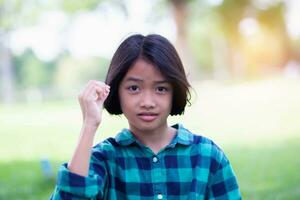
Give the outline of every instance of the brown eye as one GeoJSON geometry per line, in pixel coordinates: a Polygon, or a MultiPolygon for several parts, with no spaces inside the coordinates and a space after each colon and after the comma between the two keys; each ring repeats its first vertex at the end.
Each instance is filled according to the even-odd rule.
{"type": "Polygon", "coordinates": [[[162,87],[157,87],[156,90],[158,93],[166,93],[168,90],[168,88],[161,86],[162,87]]]}
{"type": "Polygon", "coordinates": [[[130,86],[127,88],[129,91],[134,93],[139,91],[139,87],[137,85],[134,85],[130,86]]]}

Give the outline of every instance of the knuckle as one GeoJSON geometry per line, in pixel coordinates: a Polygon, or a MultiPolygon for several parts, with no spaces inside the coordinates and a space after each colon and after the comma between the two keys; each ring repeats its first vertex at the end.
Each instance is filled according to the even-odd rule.
{"type": "Polygon", "coordinates": [[[92,85],[95,83],[94,80],[89,80],[87,86],[92,85]]]}
{"type": "Polygon", "coordinates": [[[84,95],[82,99],[85,101],[88,101],[89,99],[88,95],[84,95]]]}
{"type": "Polygon", "coordinates": [[[102,86],[105,85],[104,83],[100,81],[96,81],[97,84],[102,86]]]}
{"type": "Polygon", "coordinates": [[[86,101],[87,97],[85,95],[81,94],[78,96],[78,99],[81,101],[86,101]]]}
{"type": "Polygon", "coordinates": [[[91,80],[91,83],[96,84],[98,82],[95,80],[91,80]]]}

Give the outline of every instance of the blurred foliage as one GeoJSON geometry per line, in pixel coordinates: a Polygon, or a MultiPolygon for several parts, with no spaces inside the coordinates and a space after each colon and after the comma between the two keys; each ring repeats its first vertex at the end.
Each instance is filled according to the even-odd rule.
{"type": "Polygon", "coordinates": [[[250,2],[249,0],[238,0],[240,1],[232,0],[224,0],[222,4],[212,9],[218,14],[218,17],[217,22],[219,22],[220,28],[224,33],[227,38],[235,42],[239,42],[237,40],[240,38],[239,33],[238,27],[241,20],[245,15],[246,10],[250,5],[249,6],[250,2]]]}
{"type": "MultiPolygon", "coordinates": [[[[78,93],[78,88],[81,88],[87,81],[92,79],[104,81],[108,66],[109,66],[109,60],[107,59],[96,57],[92,57],[84,59],[76,59],[72,57],[66,52],[59,57],[56,61],[50,62],[46,62],[39,59],[38,58],[31,49],[27,49],[24,53],[19,56],[15,57],[13,60],[15,68],[16,78],[16,82],[19,90],[24,90],[36,89],[41,93],[45,93],[49,92],[54,89],[57,91],[56,94],[63,97],[67,97],[69,95],[73,95],[76,90],[78,93]]],[[[48,96],[47,94],[44,96],[48,96]]]]}
{"type": "Polygon", "coordinates": [[[77,59],[73,58],[67,53],[61,57],[57,63],[57,67],[55,72],[54,83],[54,87],[58,90],[66,94],[70,91],[74,92],[78,92],[78,88],[80,88],[90,80],[98,80],[105,81],[106,74],[109,64],[109,60],[107,59],[92,57],[84,59],[77,59]]]}
{"type": "Polygon", "coordinates": [[[255,76],[263,76],[264,71],[277,70],[283,69],[288,62],[293,59],[300,61],[299,52],[299,43],[289,36],[285,19],[286,15],[286,1],[282,0],[265,2],[252,0],[243,0],[239,1],[231,0],[223,0],[220,4],[210,5],[205,1],[191,1],[189,5],[189,13],[188,40],[196,60],[203,73],[211,74],[219,70],[227,70],[231,78],[239,77],[244,78],[255,76]],[[257,23],[257,27],[251,27],[251,24],[246,25],[248,29],[256,31],[248,35],[243,35],[241,24],[245,19],[251,20],[257,23]]]}
{"type": "Polygon", "coordinates": [[[0,3],[0,30],[5,31],[9,31],[14,29],[20,27],[31,25],[35,23],[42,12],[49,8],[49,7],[46,3],[46,1],[38,0],[25,1],[19,0],[1,0],[0,3]]]}
{"type": "Polygon", "coordinates": [[[66,12],[75,13],[79,11],[87,10],[91,10],[96,8],[101,1],[97,0],[90,0],[86,1],[76,0],[62,0],[64,1],[59,1],[60,5],[61,4],[62,9],[66,11],[66,12]]]}
{"type": "MultiPolygon", "coordinates": [[[[223,79],[231,78],[249,78],[263,75],[264,71],[282,70],[290,60],[300,61],[300,39],[289,38],[285,18],[287,1],[283,0],[273,1],[241,0],[223,0],[214,4],[207,0],[190,0],[186,1],[180,0],[155,0],[152,4],[146,24],[153,25],[166,16],[173,17],[177,31],[177,40],[188,44],[181,45],[183,52],[187,52],[194,61],[195,65],[203,79],[216,78],[215,74],[223,74],[223,79]],[[255,33],[249,36],[242,33],[241,24],[245,19],[249,19],[258,24],[255,33]]],[[[63,94],[69,89],[74,89],[81,86],[87,79],[98,79],[103,80],[109,63],[107,59],[92,57],[82,60],[72,58],[70,54],[62,51],[59,56],[52,61],[41,61],[30,49],[19,55],[14,55],[11,61],[14,65],[11,73],[6,68],[6,74],[1,74],[6,76],[15,75],[9,79],[16,80],[16,89],[37,88],[42,91],[46,88],[50,90],[61,90],[63,94]]],[[[43,14],[51,10],[62,11],[67,17],[67,21],[62,30],[66,31],[79,14],[91,12],[102,12],[109,6],[121,13],[128,18],[129,7],[126,1],[89,0],[85,1],[73,0],[54,1],[34,0],[27,1],[13,0],[0,0],[0,32],[4,33],[0,41],[0,48],[7,39],[12,30],[28,26],[35,25],[43,14]]],[[[7,89],[14,88],[7,84],[7,89]]]]}
{"type": "Polygon", "coordinates": [[[15,69],[16,77],[16,81],[19,87],[21,88],[36,87],[41,88],[46,87],[52,84],[53,83],[53,79],[55,67],[56,67],[55,62],[47,62],[39,60],[35,55],[31,49],[27,49],[24,53],[17,57],[13,58],[15,69]]]}
{"type": "Polygon", "coordinates": [[[30,0],[26,1],[18,0],[0,0],[0,30],[9,31],[19,27],[22,27],[34,24],[39,18],[43,12],[51,10],[61,10],[67,14],[72,15],[81,12],[86,11],[86,12],[95,10],[102,2],[108,3],[118,9],[126,13],[126,9],[125,2],[117,0],[108,1],[106,0],[83,0],[85,1],[77,0],[61,0],[63,1],[57,0],[52,1],[38,0],[30,0]]]}
{"type": "MultiPolygon", "coordinates": [[[[23,95],[34,90],[39,97],[43,93],[49,92],[53,90],[58,90],[54,93],[67,94],[68,88],[70,91],[89,79],[102,79],[105,75],[109,62],[107,60],[99,58],[89,58],[83,61],[78,61],[68,55],[64,52],[53,61],[42,61],[35,55],[31,49],[28,49],[20,55],[9,56],[5,58],[0,57],[0,71],[4,71],[0,76],[0,80],[8,79],[8,82],[4,82],[3,89],[7,94],[0,94],[4,97],[11,96],[15,87],[20,94],[19,98],[24,100],[23,95]],[[6,63],[13,67],[6,68],[6,63]]],[[[52,1],[35,0],[27,1],[14,0],[10,1],[4,0],[0,0],[0,48],[7,52],[7,55],[11,55],[10,49],[6,47],[10,34],[13,30],[25,27],[36,25],[44,11],[61,10],[67,15],[72,16],[84,11],[86,12],[95,10],[102,1],[91,0],[83,1],[76,0],[52,1]]],[[[103,1],[115,6],[124,11],[124,4],[119,1],[103,1]]],[[[69,17],[69,23],[75,18],[69,17]]],[[[42,96],[47,96],[47,94],[42,96]]]]}
{"type": "Polygon", "coordinates": [[[111,1],[105,0],[87,0],[83,1],[79,0],[64,0],[62,1],[57,1],[57,8],[61,9],[68,13],[69,14],[78,14],[76,13],[86,11],[86,12],[90,11],[93,11],[103,4],[108,4],[121,12],[126,15],[127,14],[126,3],[125,1],[115,0],[109,0],[111,1]]]}

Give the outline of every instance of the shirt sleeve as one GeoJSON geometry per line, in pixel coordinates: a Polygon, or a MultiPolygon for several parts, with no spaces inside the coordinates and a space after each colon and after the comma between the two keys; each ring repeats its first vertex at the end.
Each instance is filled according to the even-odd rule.
{"type": "Polygon", "coordinates": [[[225,155],[221,150],[217,148],[217,156],[213,158],[212,159],[210,170],[211,172],[209,180],[208,197],[208,199],[223,200],[227,199],[230,200],[238,200],[242,199],[237,180],[234,172],[231,166],[229,161],[225,155]]]}
{"type": "Polygon", "coordinates": [[[50,200],[88,200],[101,199],[103,195],[105,187],[106,177],[106,172],[105,165],[103,161],[99,161],[99,158],[96,158],[95,155],[92,155],[89,172],[88,176],[82,176],[71,172],[67,167],[66,163],[61,166],[59,170],[56,184],[55,189],[50,198],[50,200]]]}

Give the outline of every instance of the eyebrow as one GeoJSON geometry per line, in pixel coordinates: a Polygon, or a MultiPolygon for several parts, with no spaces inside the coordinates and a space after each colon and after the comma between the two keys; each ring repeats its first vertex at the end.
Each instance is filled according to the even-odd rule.
{"type": "MultiPolygon", "coordinates": [[[[134,77],[128,77],[128,79],[127,77],[125,81],[127,82],[131,81],[138,82],[143,82],[143,79],[138,78],[134,77]]],[[[169,81],[165,80],[159,80],[157,81],[153,81],[157,84],[169,83],[169,81]]]]}

